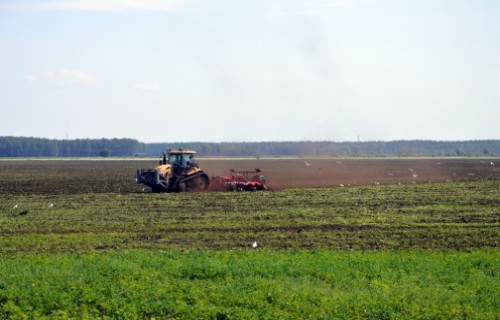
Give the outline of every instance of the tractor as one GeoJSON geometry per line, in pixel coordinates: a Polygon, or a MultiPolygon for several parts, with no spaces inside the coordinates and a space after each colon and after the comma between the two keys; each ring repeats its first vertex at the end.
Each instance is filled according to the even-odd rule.
{"type": "Polygon", "coordinates": [[[178,149],[168,149],[167,153],[163,153],[163,157],[160,161],[159,165],[154,169],[138,169],[136,175],[136,183],[143,184],[151,188],[153,192],[175,192],[198,191],[206,191],[210,184],[210,180],[208,176],[198,165],[194,159],[195,151],[178,149]]]}

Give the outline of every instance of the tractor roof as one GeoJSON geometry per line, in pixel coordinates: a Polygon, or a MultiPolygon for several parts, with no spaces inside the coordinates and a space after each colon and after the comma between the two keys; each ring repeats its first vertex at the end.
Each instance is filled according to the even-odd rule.
{"type": "Polygon", "coordinates": [[[195,154],[196,152],[192,150],[175,149],[168,149],[167,152],[169,154],[195,154]]]}

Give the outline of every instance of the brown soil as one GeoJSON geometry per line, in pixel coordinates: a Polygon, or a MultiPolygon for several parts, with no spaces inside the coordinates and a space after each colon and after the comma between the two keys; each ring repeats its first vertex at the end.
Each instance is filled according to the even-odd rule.
{"type": "Polygon", "coordinates": [[[259,168],[269,184],[273,189],[312,187],[321,187],[380,184],[417,183],[456,181],[493,180],[500,179],[500,161],[493,159],[295,159],[289,160],[283,159],[279,160],[206,160],[199,163],[207,173],[214,175],[228,175],[230,168],[239,169],[246,169],[259,168]]]}
{"type": "MultiPolygon", "coordinates": [[[[243,170],[259,168],[271,189],[326,187],[356,185],[426,183],[452,181],[498,180],[500,176],[500,160],[479,158],[461,159],[448,158],[432,159],[397,159],[393,158],[367,159],[360,158],[350,159],[305,159],[223,159],[219,160],[201,159],[198,163],[209,176],[226,175],[231,174],[230,169],[243,170]]],[[[153,168],[156,164],[155,160],[133,161],[124,160],[110,161],[97,161],[75,160],[70,161],[54,160],[28,160],[24,161],[14,160],[1,160],[0,165],[0,194],[57,194],[149,192],[149,188],[135,183],[135,173],[137,168],[153,168]]]]}

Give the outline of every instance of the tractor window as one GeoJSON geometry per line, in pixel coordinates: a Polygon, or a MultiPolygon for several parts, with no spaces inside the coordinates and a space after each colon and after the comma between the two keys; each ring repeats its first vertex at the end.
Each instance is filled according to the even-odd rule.
{"type": "Polygon", "coordinates": [[[191,166],[194,162],[194,160],[193,155],[189,154],[183,154],[183,164],[186,165],[189,163],[191,166]]]}
{"type": "Polygon", "coordinates": [[[180,159],[180,155],[176,154],[169,154],[168,157],[168,163],[174,165],[179,165],[180,159]]]}

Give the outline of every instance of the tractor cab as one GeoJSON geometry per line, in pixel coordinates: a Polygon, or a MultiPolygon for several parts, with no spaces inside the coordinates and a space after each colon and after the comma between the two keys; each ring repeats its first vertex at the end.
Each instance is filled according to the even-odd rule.
{"type": "Polygon", "coordinates": [[[165,165],[170,165],[173,171],[179,172],[184,172],[189,170],[195,166],[198,166],[195,162],[194,157],[195,151],[185,150],[181,150],[169,149],[166,154],[163,154],[163,158],[160,162],[160,166],[165,165]]]}

